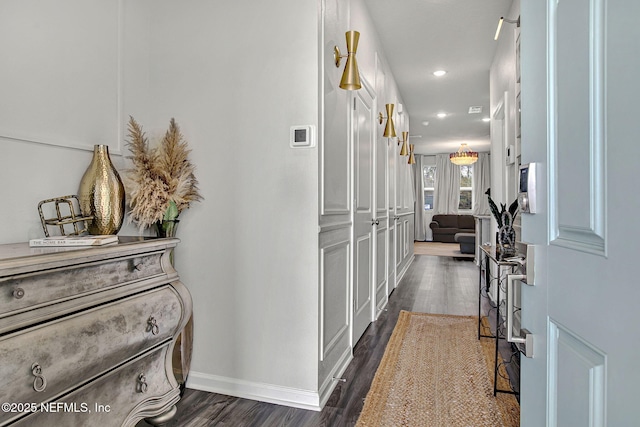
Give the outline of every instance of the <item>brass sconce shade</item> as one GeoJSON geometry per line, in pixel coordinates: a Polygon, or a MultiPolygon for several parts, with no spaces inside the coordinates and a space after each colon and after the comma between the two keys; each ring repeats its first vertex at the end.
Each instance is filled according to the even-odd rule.
{"type": "Polygon", "coordinates": [[[357,90],[361,88],[361,83],[355,54],[356,54],[360,33],[356,31],[348,31],[346,33],[347,55],[341,55],[339,48],[335,45],[334,50],[334,60],[337,68],[340,66],[342,56],[347,58],[345,68],[340,82],[339,87],[346,90],[357,90]]]}
{"type": "Polygon", "coordinates": [[[405,156],[409,154],[409,152],[407,148],[407,144],[408,140],[409,132],[406,131],[402,132],[402,141],[401,139],[402,145],[400,153],[401,156],[405,156]]]}
{"type": "MultiPolygon", "coordinates": [[[[386,117],[387,121],[385,127],[383,135],[385,137],[392,138],[397,136],[392,116],[393,116],[394,104],[387,104],[385,105],[387,115],[386,117]]],[[[385,118],[380,112],[378,118],[380,125],[385,118]]]]}
{"type": "Polygon", "coordinates": [[[414,164],[416,163],[414,155],[414,144],[410,144],[410,156],[409,154],[408,164],[414,164]]]}

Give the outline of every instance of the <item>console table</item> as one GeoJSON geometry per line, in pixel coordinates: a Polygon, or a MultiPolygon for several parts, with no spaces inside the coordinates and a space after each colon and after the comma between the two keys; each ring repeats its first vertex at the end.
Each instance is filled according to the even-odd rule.
{"type": "Polygon", "coordinates": [[[180,389],[172,371],[172,352],[176,339],[192,313],[192,298],[170,263],[170,252],[180,240],[173,238],[120,237],[118,243],[98,247],[30,248],[27,243],[0,245],[0,376],[3,380],[0,386],[0,402],[4,403],[0,418],[0,426],[133,426],[143,418],[153,425],[162,425],[175,414],[175,404],[180,398],[180,389]]]}
{"type": "MultiPolygon", "coordinates": [[[[500,341],[506,339],[505,323],[503,314],[507,314],[505,305],[501,299],[502,294],[506,295],[507,290],[506,285],[506,275],[515,273],[520,265],[517,261],[505,260],[497,253],[495,246],[487,245],[479,245],[480,261],[478,287],[478,340],[482,337],[495,339],[494,378],[494,397],[497,393],[520,394],[512,389],[507,390],[498,388],[498,373],[500,366],[498,362],[499,347],[500,341]],[[482,334],[482,298],[490,299],[489,294],[492,285],[496,287],[496,306],[488,311],[494,311],[495,333],[490,331],[492,335],[482,334]],[[495,276],[492,271],[491,265],[495,265],[495,276]],[[483,284],[483,265],[484,267],[484,287],[483,284]]],[[[519,357],[519,352],[513,350],[513,357],[519,357]]],[[[487,319],[492,314],[487,313],[487,319]]]]}

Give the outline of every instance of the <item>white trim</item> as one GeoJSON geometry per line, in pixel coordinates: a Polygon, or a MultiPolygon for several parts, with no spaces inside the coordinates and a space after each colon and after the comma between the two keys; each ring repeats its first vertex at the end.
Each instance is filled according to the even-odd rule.
{"type": "Polygon", "coordinates": [[[186,384],[187,388],[216,393],[248,399],[255,400],[297,408],[317,411],[321,411],[320,398],[319,392],[315,391],[279,386],[271,384],[248,381],[198,372],[191,370],[186,384]]]}
{"type": "Polygon", "coordinates": [[[553,319],[548,318],[547,335],[548,345],[547,364],[548,362],[547,383],[547,427],[558,427],[558,372],[560,345],[565,352],[570,351],[573,355],[581,360],[585,367],[585,372],[588,377],[588,385],[589,427],[606,427],[607,385],[607,358],[606,354],[553,319]]]}
{"type": "Polygon", "coordinates": [[[548,67],[547,71],[548,85],[548,139],[549,143],[548,152],[549,173],[548,186],[549,200],[552,207],[549,211],[549,240],[551,244],[607,257],[606,222],[606,141],[605,40],[605,0],[589,0],[589,108],[589,124],[590,128],[589,147],[589,227],[578,227],[559,223],[558,214],[558,177],[557,146],[558,142],[557,127],[558,118],[557,99],[557,54],[556,50],[557,36],[557,0],[547,0],[548,16],[549,16],[547,32],[548,67]]]}
{"type": "Polygon", "coordinates": [[[396,288],[400,282],[412,263],[415,259],[415,254],[413,254],[405,264],[399,274],[397,274],[396,279],[396,288]]]}
{"type": "Polygon", "coordinates": [[[345,350],[332,371],[325,379],[319,390],[320,408],[323,408],[337,385],[337,380],[333,378],[341,378],[349,365],[353,359],[352,348],[348,346],[345,350]]]}
{"type": "Polygon", "coordinates": [[[351,250],[350,243],[350,239],[346,239],[320,249],[320,278],[319,301],[319,361],[323,362],[328,353],[330,353],[343,336],[348,333],[350,328],[349,317],[349,310],[351,306],[348,296],[349,281],[350,275],[349,258],[351,250]],[[345,282],[347,292],[345,308],[345,322],[335,333],[333,337],[329,339],[325,347],[324,333],[325,319],[324,313],[325,295],[325,259],[328,252],[336,252],[343,248],[346,256],[346,262],[347,268],[345,282]]]}

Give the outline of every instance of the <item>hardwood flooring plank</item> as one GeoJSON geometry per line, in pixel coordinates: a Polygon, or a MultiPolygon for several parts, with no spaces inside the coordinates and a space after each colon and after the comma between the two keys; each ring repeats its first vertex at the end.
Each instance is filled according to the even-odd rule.
{"type": "MultiPolygon", "coordinates": [[[[442,314],[467,315],[477,315],[478,294],[478,268],[472,261],[437,256],[417,255],[398,286],[390,295],[388,304],[377,320],[371,323],[354,349],[354,357],[343,376],[347,381],[338,383],[323,410],[318,412],[299,409],[188,389],[178,404],[178,414],[166,427],[198,427],[211,426],[234,427],[316,427],[321,426],[338,427],[355,425],[364,403],[365,398],[401,310],[442,314]]],[[[137,427],[149,427],[143,420],[137,427]]]]}

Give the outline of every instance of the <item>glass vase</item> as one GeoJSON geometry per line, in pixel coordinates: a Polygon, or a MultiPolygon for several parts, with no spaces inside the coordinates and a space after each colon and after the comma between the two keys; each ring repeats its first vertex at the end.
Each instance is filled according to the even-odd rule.
{"type": "Polygon", "coordinates": [[[164,220],[156,223],[155,225],[156,229],[157,237],[175,237],[177,232],[177,228],[180,220],[164,220]]]}
{"type": "MultiPolygon", "coordinates": [[[[180,387],[181,396],[184,392],[190,367],[190,362],[192,357],[193,339],[193,314],[177,338],[172,355],[173,373],[180,387]]],[[[157,236],[164,238],[176,236],[179,220],[163,220],[155,224],[157,236]]],[[[174,265],[174,250],[171,248],[170,259],[171,264],[174,265]]]]}

